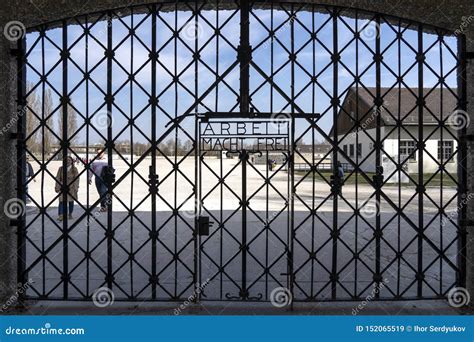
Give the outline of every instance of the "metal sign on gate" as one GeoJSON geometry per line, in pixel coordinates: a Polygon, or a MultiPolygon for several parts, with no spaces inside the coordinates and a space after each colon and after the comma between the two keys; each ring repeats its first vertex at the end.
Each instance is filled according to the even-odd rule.
{"type": "Polygon", "coordinates": [[[200,149],[202,152],[207,151],[215,151],[238,152],[245,149],[252,152],[269,151],[288,151],[289,145],[290,120],[252,120],[247,121],[233,120],[211,120],[199,123],[200,149]]]}

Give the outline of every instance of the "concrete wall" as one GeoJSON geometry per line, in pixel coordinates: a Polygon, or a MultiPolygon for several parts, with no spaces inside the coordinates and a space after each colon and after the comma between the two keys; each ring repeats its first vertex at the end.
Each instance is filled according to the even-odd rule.
{"type": "MultiPolygon", "coordinates": [[[[405,18],[445,28],[454,32],[463,30],[467,37],[467,50],[474,52],[474,21],[470,20],[470,16],[474,16],[474,2],[470,0],[455,0],[447,2],[437,2],[430,0],[402,0],[398,1],[384,0],[322,0],[317,3],[359,8],[405,18]]],[[[34,0],[30,1],[18,0],[4,0],[0,9],[0,25],[3,29],[7,23],[13,20],[19,20],[27,27],[72,16],[104,10],[111,8],[120,8],[132,4],[157,2],[154,0],[133,2],[129,0],[34,0]]],[[[8,51],[12,43],[1,34],[0,39],[0,83],[2,87],[0,94],[0,126],[5,127],[16,115],[15,90],[15,61],[8,51]]],[[[0,298],[9,297],[16,285],[16,236],[14,230],[9,225],[9,219],[3,214],[0,219],[0,298]]],[[[6,134],[1,134],[0,139],[0,156],[3,160],[0,164],[0,206],[4,206],[5,201],[14,196],[15,162],[15,151],[13,143],[6,134]]],[[[468,233],[469,244],[467,253],[468,257],[468,288],[474,296],[474,226],[469,226],[468,233]]],[[[469,62],[467,72],[468,90],[468,101],[474,97],[474,62],[469,62]]],[[[474,188],[474,159],[470,157],[467,161],[468,169],[468,191],[472,192],[474,188]]],[[[467,110],[474,122],[474,101],[470,101],[467,110]]],[[[469,219],[474,219],[474,203],[468,202],[469,219]]],[[[468,157],[473,153],[474,142],[468,142],[468,157]]],[[[467,133],[474,134],[474,125],[470,125],[467,133]]]]}

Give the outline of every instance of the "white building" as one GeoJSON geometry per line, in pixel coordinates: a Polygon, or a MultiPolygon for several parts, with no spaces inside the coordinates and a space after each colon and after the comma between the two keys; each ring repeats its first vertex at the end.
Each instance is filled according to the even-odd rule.
{"type": "MultiPolygon", "coordinates": [[[[382,143],[381,159],[385,177],[399,164],[410,174],[418,174],[419,151],[417,149],[417,142],[419,138],[419,108],[417,101],[418,88],[403,88],[399,89],[395,87],[394,89],[381,88],[381,92],[384,101],[380,114],[380,139],[382,143]]],[[[361,170],[365,172],[375,172],[376,158],[375,149],[377,125],[377,114],[374,109],[375,88],[350,88],[338,113],[337,128],[337,136],[339,147],[345,152],[338,154],[338,161],[350,164],[349,159],[360,166],[361,170]],[[360,129],[355,127],[358,120],[360,124],[360,129]]],[[[452,114],[456,111],[456,96],[446,89],[424,89],[424,97],[425,103],[423,111],[422,133],[425,146],[423,152],[423,174],[429,174],[434,173],[440,168],[439,164],[445,164],[445,169],[449,172],[455,174],[457,169],[457,133],[452,114]]],[[[334,136],[334,126],[330,133],[334,136]]]]}

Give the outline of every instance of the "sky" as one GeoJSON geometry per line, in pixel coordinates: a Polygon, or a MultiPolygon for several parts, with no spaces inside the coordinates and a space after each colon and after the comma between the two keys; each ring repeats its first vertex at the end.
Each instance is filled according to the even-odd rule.
{"type": "MultiPolygon", "coordinates": [[[[151,110],[148,103],[152,82],[151,64],[148,56],[152,38],[152,20],[143,13],[122,18],[123,22],[116,18],[112,20],[112,43],[115,53],[112,69],[112,87],[114,95],[113,119],[112,123],[113,137],[122,140],[130,139],[132,132],[134,141],[146,142],[151,133],[151,110]],[[128,80],[127,72],[137,72],[134,83],[128,80]],[[127,26],[135,28],[135,37],[127,36],[129,30],[127,26]],[[132,118],[138,128],[126,128],[132,118]]],[[[159,56],[156,75],[156,89],[158,97],[156,137],[162,136],[171,119],[184,113],[193,103],[196,83],[193,56],[195,40],[194,21],[185,24],[192,14],[188,11],[179,11],[177,16],[172,12],[161,12],[157,18],[156,41],[159,56]],[[170,27],[183,27],[179,35],[188,46],[178,39],[173,39],[170,27]],[[173,75],[178,75],[182,86],[172,84],[173,75]]],[[[329,132],[333,122],[330,98],[333,93],[334,78],[331,63],[334,27],[328,13],[301,11],[294,22],[294,49],[297,55],[294,71],[294,91],[297,96],[295,102],[306,113],[324,113],[318,124],[325,132],[329,132]],[[317,33],[318,40],[306,43],[312,38],[302,25],[317,33]],[[310,75],[316,75],[319,83],[305,88],[310,80],[310,75]]],[[[90,36],[80,38],[85,29],[79,25],[70,24],[67,31],[70,56],[67,69],[68,89],[72,103],[83,116],[99,111],[92,123],[98,132],[90,130],[89,143],[100,142],[100,133],[106,135],[106,126],[100,116],[105,116],[104,95],[107,88],[107,66],[103,51],[107,41],[107,21],[102,21],[90,26],[90,36]],[[90,75],[96,84],[83,82],[84,71],[93,69],[90,75]]],[[[197,92],[200,96],[215,80],[214,70],[221,74],[236,60],[236,49],[239,43],[239,12],[220,9],[218,17],[215,11],[202,11],[197,23],[197,40],[202,61],[198,67],[197,92]],[[219,27],[221,36],[208,42],[214,33],[214,26],[219,27]]],[[[252,59],[268,76],[271,72],[271,61],[273,61],[274,82],[287,94],[291,94],[291,64],[289,58],[292,29],[286,12],[281,10],[253,10],[250,23],[250,43],[254,49],[252,59]],[[273,16],[276,37],[271,44],[268,31],[273,16]]],[[[357,47],[350,28],[360,31],[362,40],[375,52],[376,24],[368,20],[344,17],[337,20],[337,44],[342,59],[338,67],[338,95],[343,95],[355,80],[352,74],[361,73],[373,62],[371,51],[360,42],[357,47]]],[[[62,92],[63,67],[59,62],[62,43],[62,28],[54,28],[46,32],[47,38],[39,38],[38,31],[27,34],[28,63],[27,80],[38,85],[37,94],[42,95],[41,75],[47,75],[45,89],[52,87],[62,92]]],[[[423,79],[424,87],[434,87],[438,81],[436,73],[443,74],[449,87],[456,88],[455,58],[449,50],[456,52],[456,37],[445,37],[443,44],[436,43],[437,35],[423,32],[423,47],[426,52],[426,61],[435,73],[425,66],[423,79]]],[[[416,49],[418,42],[417,32],[410,28],[403,32],[404,42],[391,44],[397,34],[385,22],[380,27],[380,39],[384,62],[398,75],[398,53],[400,48],[400,73],[404,74],[414,64],[416,55],[409,45],[416,49]]],[[[239,71],[237,67],[224,78],[226,84],[222,83],[207,96],[197,112],[238,110],[235,92],[239,91],[239,71]]],[[[260,112],[289,112],[291,109],[279,94],[269,86],[255,69],[250,69],[250,86],[253,106],[260,112]]],[[[194,118],[184,120],[176,134],[182,139],[186,138],[185,132],[194,137],[194,118]]],[[[360,81],[367,87],[375,87],[375,63],[361,76],[360,81]]],[[[382,87],[392,87],[397,78],[382,64],[381,73],[382,87]]],[[[418,71],[416,65],[403,78],[408,87],[418,87],[418,71]]],[[[303,132],[308,124],[303,120],[298,120],[296,132],[303,132]]],[[[83,129],[78,135],[78,143],[85,142],[87,130],[83,129]]],[[[59,106],[59,94],[52,90],[54,108],[59,106]]],[[[79,126],[84,120],[78,116],[79,126]]],[[[309,136],[303,139],[308,143],[309,136]]]]}

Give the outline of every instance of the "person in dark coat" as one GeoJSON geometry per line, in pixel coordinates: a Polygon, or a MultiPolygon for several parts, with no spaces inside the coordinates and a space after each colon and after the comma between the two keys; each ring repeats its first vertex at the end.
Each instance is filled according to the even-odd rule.
{"type": "Polygon", "coordinates": [[[109,165],[104,155],[104,149],[98,149],[96,159],[90,163],[90,167],[88,171],[88,181],[90,185],[92,182],[92,178],[95,177],[95,185],[100,198],[100,211],[103,212],[107,211],[108,207],[108,203],[107,192],[108,190],[106,182],[104,178],[104,169],[107,169],[109,165]]]}
{"type": "Polygon", "coordinates": [[[29,157],[26,158],[26,163],[25,178],[26,178],[24,190],[25,190],[26,197],[26,201],[27,203],[31,202],[30,198],[28,196],[28,186],[30,179],[32,179],[33,178],[33,181],[36,182],[36,181],[33,177],[34,177],[34,171],[32,166],[30,162],[29,161],[29,157]]]}
{"type": "Polygon", "coordinates": [[[64,174],[63,171],[63,166],[59,167],[56,177],[57,181],[55,187],[55,193],[61,193],[61,185],[64,184],[68,186],[68,190],[66,198],[66,202],[64,202],[64,198],[63,193],[59,195],[58,218],[59,221],[62,221],[67,213],[69,214],[69,219],[73,219],[74,201],[78,199],[79,179],[79,174],[78,170],[74,165],[74,159],[68,155],[66,164],[67,172],[66,170],[67,178],[65,182],[63,179],[64,174]]]}

